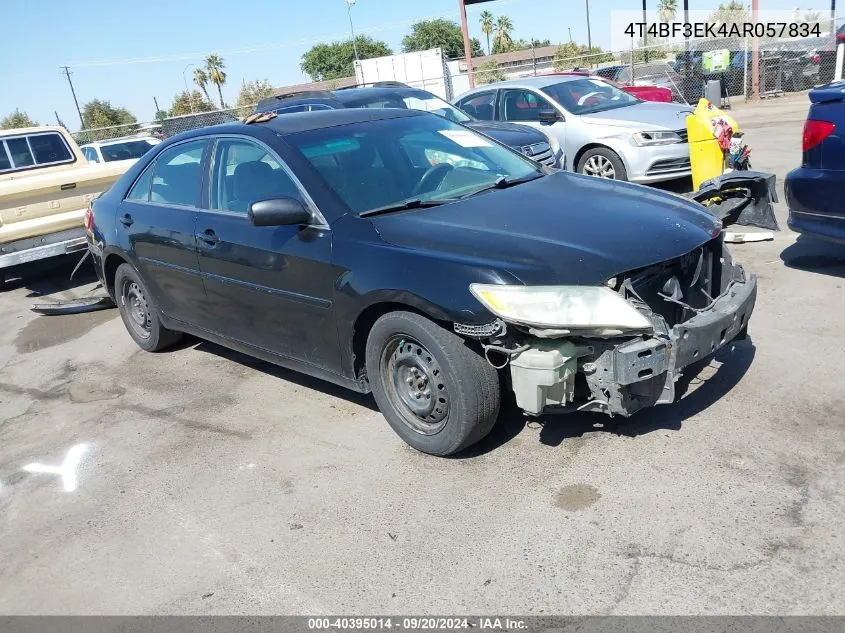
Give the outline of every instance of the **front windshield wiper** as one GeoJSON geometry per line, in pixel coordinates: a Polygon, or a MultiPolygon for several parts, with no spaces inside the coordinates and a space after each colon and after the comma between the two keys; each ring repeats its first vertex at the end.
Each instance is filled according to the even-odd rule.
{"type": "Polygon", "coordinates": [[[501,176],[494,182],[462,196],[460,197],[462,199],[474,196],[484,192],[496,189],[504,189],[528,182],[541,178],[545,174],[539,173],[535,173],[519,178],[513,179],[509,179],[505,176],[501,176]]]}
{"type": "Polygon", "coordinates": [[[401,202],[364,211],[359,214],[360,217],[365,217],[406,210],[439,206],[445,204],[456,201],[456,198],[438,199],[431,199],[425,200],[417,198],[401,201],[401,202]]]}

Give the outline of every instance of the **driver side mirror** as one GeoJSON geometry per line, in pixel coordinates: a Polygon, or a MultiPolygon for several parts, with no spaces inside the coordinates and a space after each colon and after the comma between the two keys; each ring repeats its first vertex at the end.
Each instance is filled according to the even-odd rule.
{"type": "Polygon", "coordinates": [[[563,118],[558,111],[551,108],[541,108],[538,113],[539,121],[542,123],[547,123],[551,124],[563,120],[563,118]]]}
{"type": "Polygon", "coordinates": [[[300,201],[293,198],[279,198],[275,199],[257,201],[250,204],[248,211],[249,221],[255,226],[268,226],[301,225],[310,223],[312,219],[311,214],[300,201]]]}

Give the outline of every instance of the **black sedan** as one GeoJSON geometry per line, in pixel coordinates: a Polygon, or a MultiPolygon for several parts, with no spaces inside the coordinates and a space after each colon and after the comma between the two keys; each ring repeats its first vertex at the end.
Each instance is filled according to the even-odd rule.
{"type": "Polygon", "coordinates": [[[433,114],[399,109],[346,109],[279,116],[265,115],[240,123],[196,130],[171,138],[149,152],[94,204],[85,222],[99,277],[114,298],[129,334],[144,350],[157,351],[176,343],[183,331],[373,396],[388,422],[405,441],[421,451],[445,456],[483,439],[497,420],[502,389],[513,389],[517,404],[530,415],[585,409],[626,416],[646,406],[674,401],[674,385],[682,369],[745,333],[756,295],[756,279],[732,262],[720,236],[722,224],[695,202],[653,189],[550,170],[472,130],[433,114]]]}

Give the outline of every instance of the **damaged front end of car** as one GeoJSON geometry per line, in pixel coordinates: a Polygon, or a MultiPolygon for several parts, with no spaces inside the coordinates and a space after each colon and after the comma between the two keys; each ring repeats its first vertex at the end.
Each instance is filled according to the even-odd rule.
{"type": "Polygon", "coordinates": [[[737,338],[744,338],[756,298],[757,278],[734,263],[720,235],[682,257],[618,275],[600,287],[560,286],[533,287],[472,285],[471,291],[498,319],[485,326],[454,325],[458,334],[479,340],[491,365],[508,371],[518,406],[530,415],[576,411],[594,411],[627,417],[641,409],[675,401],[675,384],[685,367],[707,357],[737,338]]]}

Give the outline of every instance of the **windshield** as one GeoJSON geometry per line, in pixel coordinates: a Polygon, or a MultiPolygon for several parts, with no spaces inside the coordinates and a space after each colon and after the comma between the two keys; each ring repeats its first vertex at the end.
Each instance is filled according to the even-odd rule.
{"type": "Polygon", "coordinates": [[[626,92],[602,80],[589,78],[579,78],[542,88],[544,92],[555,100],[567,111],[575,115],[590,114],[633,105],[639,103],[640,100],[626,92]]]}
{"type": "Polygon", "coordinates": [[[155,144],[147,140],[135,140],[101,146],[100,148],[104,161],[107,162],[139,158],[145,154],[155,144]]]}
{"type": "Polygon", "coordinates": [[[318,129],[291,135],[286,138],[313,166],[325,182],[353,212],[359,214],[375,209],[400,205],[410,200],[429,201],[450,201],[492,186],[503,178],[509,182],[538,177],[545,173],[539,165],[477,133],[440,117],[421,115],[371,121],[318,129]]]}
{"type": "Polygon", "coordinates": [[[376,93],[343,102],[347,107],[360,108],[395,108],[420,110],[430,112],[456,122],[463,123],[473,120],[470,116],[435,95],[425,91],[402,91],[387,96],[383,93],[376,93]]]}

